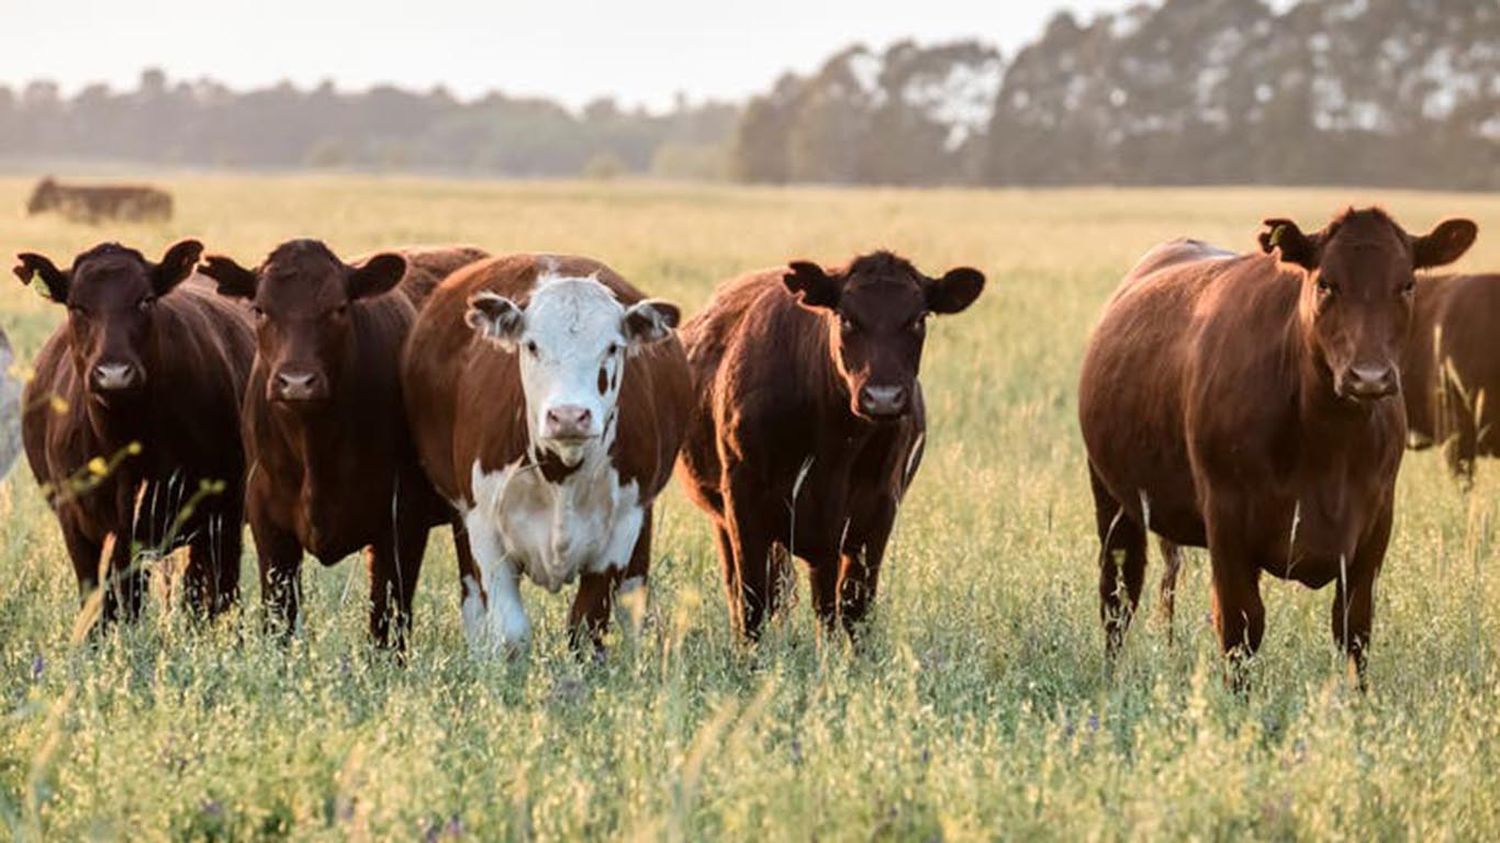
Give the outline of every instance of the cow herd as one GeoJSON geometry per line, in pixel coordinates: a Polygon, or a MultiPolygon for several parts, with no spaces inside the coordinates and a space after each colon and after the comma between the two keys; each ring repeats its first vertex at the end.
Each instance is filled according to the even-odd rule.
{"type": "MultiPolygon", "coordinates": [[[[346,262],[316,239],[284,242],[252,269],[187,239],[155,259],[111,242],[82,253],[64,270],[42,255],[22,253],[15,273],[69,313],[38,355],[22,407],[25,454],[59,521],[82,597],[100,594],[105,622],[140,612],[148,558],[186,546],[183,597],[198,614],[211,617],[236,602],[244,522],[252,530],[268,622],[284,636],[297,629],[303,555],[329,565],[361,552],[369,565],[369,633],[379,645],[405,650],[428,531],[447,524],[456,547],[464,634],[475,652],[517,652],[532,629],[519,593],[522,577],[552,592],[577,582],[569,623],[575,649],[600,649],[617,595],[645,584],[651,562],[652,506],[675,472],[714,528],[734,629],[753,640],[779,608],[795,558],[806,564],[816,617],[854,638],[868,618],[897,511],[923,457],[926,412],[918,374],[929,317],[961,313],[983,293],[985,275],[965,266],[932,278],[892,252],[867,253],[836,269],[802,261],[727,281],[691,321],[592,258],[531,254],[491,255],[470,246],[393,250],[346,262]]],[[[1182,545],[1209,548],[1214,625],[1232,666],[1256,652],[1264,630],[1261,573],[1335,590],[1331,630],[1362,679],[1373,614],[1373,590],[1392,531],[1394,482],[1406,442],[1444,445],[1456,474],[1470,477],[1476,455],[1500,451],[1482,394],[1500,386],[1500,359],[1489,352],[1500,277],[1418,275],[1459,258],[1478,235],[1473,222],[1453,219],[1414,237],[1380,209],[1350,210],[1310,235],[1288,219],[1267,220],[1259,251],[1240,255],[1187,239],[1156,246],[1126,275],[1087,344],[1078,404],[1098,529],[1100,611],[1108,654],[1119,651],[1144,585],[1148,534],[1158,534],[1168,564],[1161,588],[1169,612],[1182,545]]]]}

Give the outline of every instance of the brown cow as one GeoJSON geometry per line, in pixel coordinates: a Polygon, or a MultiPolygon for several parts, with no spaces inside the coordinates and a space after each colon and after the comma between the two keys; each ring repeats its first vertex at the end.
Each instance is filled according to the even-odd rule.
{"type": "Polygon", "coordinates": [[[652,504],[671,474],[690,403],[688,370],[682,350],[672,331],[679,317],[676,306],[647,298],[606,266],[583,257],[512,255],[474,264],[444,281],[419,316],[402,363],[407,405],[422,462],[438,491],[452,502],[467,528],[473,559],[461,559],[465,632],[475,650],[517,647],[527,641],[531,629],[517,590],[522,573],[553,593],[576,578],[581,581],[568,623],[575,648],[587,634],[598,651],[617,591],[643,585],[649,569],[652,504]]]}
{"type": "Polygon", "coordinates": [[[1412,340],[1401,365],[1411,444],[1418,449],[1440,444],[1452,473],[1465,487],[1472,484],[1476,457],[1500,455],[1500,435],[1495,427],[1500,420],[1500,347],[1495,336],[1500,314],[1500,275],[1451,275],[1419,278],[1417,287],[1412,340]]]}
{"type": "Polygon", "coordinates": [[[370,633],[380,645],[404,648],[411,624],[411,606],[430,527],[450,521],[446,504],[436,497],[417,463],[401,396],[399,372],[401,349],[419,308],[440,280],[457,268],[486,256],[480,249],[459,247],[380,253],[348,266],[318,240],[292,240],[277,247],[256,270],[245,269],[226,256],[209,256],[202,271],[219,282],[219,293],[253,301],[258,347],[243,410],[246,452],[252,468],[247,490],[249,519],[259,554],[263,599],[287,634],[294,630],[299,610],[300,572],[304,549],[329,566],[362,549],[367,558],[370,581],[370,633]]]}
{"type": "Polygon", "coordinates": [[[765,618],[775,613],[785,557],[795,555],[809,564],[815,610],[826,627],[841,623],[852,636],[875,597],[881,563],[901,498],[919,466],[925,434],[925,411],[918,373],[928,315],[962,312],[982,293],[985,277],[973,268],[956,268],[937,280],[920,274],[905,258],[878,251],[831,271],[807,261],[743,276],[722,286],[706,309],[683,328],[698,398],[682,456],[683,479],[691,497],[713,517],[734,625],[750,640],[759,636],[765,618]]]}
{"type": "Polygon", "coordinates": [[[138,251],[110,243],[83,252],[65,272],[41,255],[21,253],[15,272],[26,283],[39,276],[47,298],[67,306],[69,316],[42,348],[23,400],[23,438],[28,460],[59,519],[83,599],[100,585],[101,555],[109,535],[115,537],[107,564],[104,620],[138,614],[146,573],[133,559],[136,552],[161,553],[185,544],[191,548],[185,579],[189,604],[212,616],[237,598],[242,532],[244,458],[238,413],[255,349],[247,312],[217,297],[203,278],[188,279],[203,247],[191,239],[170,247],[160,263],[149,262],[138,251]]]}
{"type": "Polygon", "coordinates": [[[1148,529],[1174,544],[1209,547],[1212,562],[1214,619],[1222,647],[1236,668],[1260,646],[1265,621],[1258,583],[1262,571],[1316,588],[1339,580],[1332,616],[1333,634],[1362,678],[1371,625],[1374,586],[1391,530],[1394,485],[1406,432],[1397,365],[1409,334],[1415,270],[1455,261],[1472,243],[1477,229],[1469,220],[1446,221],[1425,237],[1411,237],[1381,210],[1350,210],[1309,236],[1288,220],[1269,220],[1261,242],[1274,253],[1236,255],[1193,241],[1171,241],[1150,251],[1122,282],[1090,340],[1082,371],[1079,409],[1095,501],[1099,539],[1101,612],[1110,656],[1117,653],[1139,597],[1146,565],[1148,529]]]}
{"type": "Polygon", "coordinates": [[[32,216],[49,211],[56,211],[69,220],[93,224],[105,220],[140,221],[169,221],[173,213],[173,201],[169,194],[157,188],[139,185],[62,185],[50,176],[44,178],[36,185],[27,205],[28,215],[32,216]]]}

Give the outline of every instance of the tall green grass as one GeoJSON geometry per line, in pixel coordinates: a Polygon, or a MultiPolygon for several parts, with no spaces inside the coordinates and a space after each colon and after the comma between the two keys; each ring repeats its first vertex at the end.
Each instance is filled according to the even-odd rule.
{"type": "MultiPolygon", "coordinates": [[[[1092,512],[1074,414],[1075,376],[1087,331],[1120,274],[1151,244],[1183,234],[1247,249],[1263,216],[1291,215],[1312,226],[1351,201],[1381,201],[1413,230],[1460,212],[1481,222],[1481,240],[1464,267],[1500,267],[1500,201],[1488,196],[1267,189],[1013,191],[776,190],[636,184],[485,184],[387,179],[193,177],[171,180],[180,215],[170,226],[85,227],[19,216],[27,182],[0,179],[1,251],[40,250],[62,260],[102,239],[118,239],[155,254],[181,235],[252,262],[288,236],[321,236],[343,254],[408,243],[472,242],[494,250],[563,250],[601,258],[647,290],[696,310],[719,279],[800,256],[833,261],[879,246],[901,250],[932,274],[963,262],[984,269],[991,287],[970,312],[933,325],[923,379],[932,420],[925,463],[897,524],[870,639],[858,652],[816,631],[807,596],[752,649],[733,640],[708,525],[674,488],[661,503],[649,600],[626,606],[602,663],[579,662],[566,650],[566,597],[525,589],[537,629],[530,655],[514,662],[476,662],[463,645],[450,536],[434,532],[417,601],[414,649],[404,669],[365,642],[362,566],[306,567],[305,630],[288,651],[261,634],[253,555],[244,560],[245,605],[210,629],[197,629],[169,600],[153,599],[143,620],[82,647],[70,642],[77,597],[57,527],[23,465],[0,486],[0,829],[24,839],[842,839],[1137,838],[1492,839],[1500,836],[1497,497],[1500,470],[1486,464],[1468,497],[1446,479],[1436,453],[1410,454],[1400,483],[1396,533],[1378,591],[1370,694],[1351,688],[1327,631],[1331,594],[1267,580],[1268,631],[1248,701],[1225,689],[1208,612],[1206,558],[1190,554],[1179,594],[1177,644],[1169,647],[1149,596],[1117,672],[1106,673],[1099,630],[1092,512]]],[[[59,309],[14,284],[0,289],[0,322],[28,358],[60,318],[59,309]]]]}

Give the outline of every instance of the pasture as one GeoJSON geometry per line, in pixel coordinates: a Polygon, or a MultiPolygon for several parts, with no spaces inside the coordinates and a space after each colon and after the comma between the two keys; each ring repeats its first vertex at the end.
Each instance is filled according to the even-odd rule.
{"type": "MultiPolygon", "coordinates": [[[[1368,696],[1357,693],[1327,632],[1332,593],[1266,580],[1267,633],[1247,701],[1226,689],[1209,615],[1206,555],[1190,554],[1179,589],[1176,645],[1154,617],[1155,548],[1143,610],[1115,674],[1106,673],[1098,611],[1093,514],[1075,414],[1076,375],[1086,334],[1120,276],[1147,247],[1179,234],[1250,249],[1263,216],[1294,216],[1310,231],[1347,203],[1380,201],[1412,232],[1454,213],[1473,217],[1482,233],[1458,270],[1500,267],[1500,199],[1482,195],[1275,189],[1085,190],[992,192],[737,188],[651,184],[483,183],[371,178],[187,176],[163,180],[177,202],[173,222],[94,227],[20,214],[31,180],[0,178],[1,252],[42,251],[63,263],[98,240],[117,239],[152,256],[185,235],[249,264],[291,235],[321,236],[342,255],[401,244],[467,242],[495,251],[562,251],[600,258],[642,288],[695,313],[721,278],[799,257],[835,262],[878,246],[899,250],[930,275],[967,263],[989,275],[988,291],[969,312],[933,322],[922,373],[930,419],[926,459],[897,522],[869,639],[857,652],[839,638],[820,639],[806,593],[754,648],[733,639],[708,521],[674,486],[659,505],[650,596],[623,607],[602,663],[580,662],[567,651],[566,597],[522,586],[536,629],[530,656],[511,663],[470,658],[460,628],[456,566],[447,530],[433,532],[417,598],[411,663],[401,668],[366,642],[362,563],[304,567],[305,628],[288,652],[263,634],[253,551],[246,545],[243,606],[206,631],[157,598],[141,621],[90,645],[72,642],[76,590],[57,527],[23,464],[0,485],[0,822],[8,835],[40,839],[1094,839],[1164,838],[1495,839],[1500,830],[1500,466],[1482,465],[1472,494],[1459,493],[1434,452],[1408,454],[1399,485],[1395,533],[1378,591],[1368,696]]],[[[0,321],[26,360],[63,314],[7,276],[0,284],[0,321]]]]}

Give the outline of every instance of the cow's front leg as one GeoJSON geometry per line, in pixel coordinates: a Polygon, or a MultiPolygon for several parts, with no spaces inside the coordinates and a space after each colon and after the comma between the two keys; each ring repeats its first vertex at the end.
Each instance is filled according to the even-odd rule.
{"type": "Polygon", "coordinates": [[[1346,655],[1350,672],[1362,691],[1367,689],[1366,671],[1368,650],[1373,619],[1374,587],[1389,540],[1392,518],[1388,507],[1365,541],[1357,550],[1352,561],[1341,569],[1333,604],[1331,620],[1334,639],[1346,655]]]}
{"type": "Polygon", "coordinates": [[[845,630],[851,639],[856,639],[876,597],[881,566],[896,515],[897,504],[893,496],[883,496],[877,502],[868,526],[862,531],[864,538],[861,546],[841,548],[839,587],[839,615],[845,630]]]}
{"type": "Polygon", "coordinates": [[[649,573],[652,532],[652,512],[649,506],[643,509],[638,519],[619,526],[619,533],[607,552],[611,562],[628,552],[628,557],[619,565],[614,565],[601,572],[585,572],[581,574],[579,588],[569,615],[570,644],[575,653],[583,654],[585,640],[591,642],[594,656],[601,655],[612,612],[619,592],[644,587],[649,573]]]}
{"type": "Polygon", "coordinates": [[[471,512],[465,519],[470,549],[481,579],[483,599],[466,599],[463,607],[466,638],[475,653],[514,652],[525,649],[529,642],[531,627],[520,598],[519,585],[520,572],[505,551],[502,538],[493,526],[471,512]]]}
{"type": "Polygon", "coordinates": [[[265,624],[268,632],[279,636],[285,642],[289,642],[295,633],[300,612],[300,575],[303,553],[300,541],[294,532],[281,528],[262,513],[251,512],[252,535],[257,548],[262,601],[266,610],[265,624]]]}

